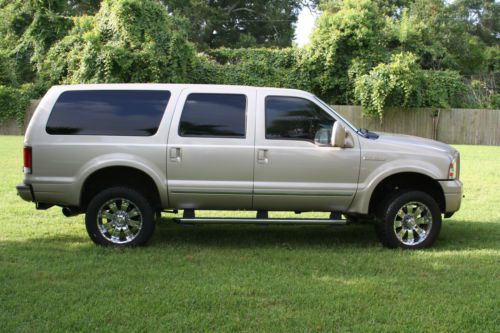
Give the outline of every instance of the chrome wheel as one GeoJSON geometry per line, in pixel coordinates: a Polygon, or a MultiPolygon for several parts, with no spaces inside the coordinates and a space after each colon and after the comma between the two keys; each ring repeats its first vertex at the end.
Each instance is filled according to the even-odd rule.
{"type": "Polygon", "coordinates": [[[102,205],[98,211],[97,220],[97,227],[102,236],[114,244],[122,244],[130,242],[136,238],[142,229],[143,223],[143,218],[141,213],[136,204],[129,200],[124,198],[113,198],[102,205]]]}
{"type": "Polygon", "coordinates": [[[431,230],[433,221],[431,212],[425,204],[416,201],[412,201],[405,204],[399,209],[394,219],[393,225],[396,236],[400,242],[406,245],[410,245],[410,246],[419,244],[427,238],[431,230]]]}

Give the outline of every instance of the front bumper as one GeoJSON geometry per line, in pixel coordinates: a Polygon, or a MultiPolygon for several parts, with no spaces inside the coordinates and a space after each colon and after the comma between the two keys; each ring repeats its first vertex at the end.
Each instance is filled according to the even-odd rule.
{"type": "Polygon", "coordinates": [[[461,205],[461,200],[463,196],[462,183],[460,180],[444,180],[439,182],[443,190],[445,198],[445,213],[453,213],[459,210],[461,205]]]}
{"type": "Polygon", "coordinates": [[[33,189],[31,185],[27,184],[20,184],[16,186],[17,193],[23,200],[31,202],[35,201],[34,196],[33,189]]]}

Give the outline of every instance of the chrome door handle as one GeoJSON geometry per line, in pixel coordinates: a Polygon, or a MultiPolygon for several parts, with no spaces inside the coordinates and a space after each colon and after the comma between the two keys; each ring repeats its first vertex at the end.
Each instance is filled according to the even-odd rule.
{"type": "Polygon", "coordinates": [[[181,148],[173,147],[175,148],[170,148],[170,154],[169,152],[170,160],[173,162],[180,162],[181,160],[181,148]]]}
{"type": "Polygon", "coordinates": [[[268,164],[269,160],[268,155],[268,150],[266,149],[259,149],[257,152],[257,162],[261,164],[268,164]]]}

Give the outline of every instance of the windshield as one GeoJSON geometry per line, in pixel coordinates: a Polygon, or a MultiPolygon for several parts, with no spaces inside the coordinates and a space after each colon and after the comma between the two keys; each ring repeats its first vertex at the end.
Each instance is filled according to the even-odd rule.
{"type": "Polygon", "coordinates": [[[319,102],[322,106],[326,108],[332,112],[340,118],[350,127],[355,131],[358,132],[358,129],[342,116],[338,113],[330,106],[326,103],[316,96],[314,96],[315,100],[319,102]]]}

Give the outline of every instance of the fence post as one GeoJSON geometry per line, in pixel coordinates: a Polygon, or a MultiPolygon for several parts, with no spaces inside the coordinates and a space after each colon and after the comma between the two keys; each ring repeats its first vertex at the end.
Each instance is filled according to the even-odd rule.
{"type": "Polygon", "coordinates": [[[437,112],[433,113],[433,139],[436,140],[437,140],[438,136],[438,134],[440,114],[441,109],[439,108],[438,107],[437,112]]]}

